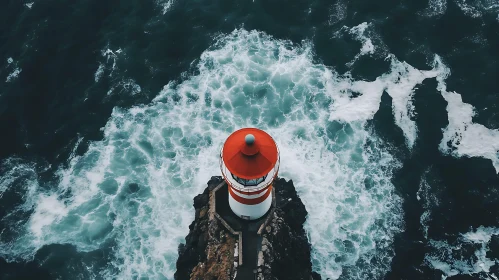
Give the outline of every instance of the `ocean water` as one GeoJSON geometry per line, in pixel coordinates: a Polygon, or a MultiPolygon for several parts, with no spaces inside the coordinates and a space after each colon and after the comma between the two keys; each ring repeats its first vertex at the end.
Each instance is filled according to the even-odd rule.
{"type": "Polygon", "coordinates": [[[499,4],[496,0],[364,1],[176,1],[32,1],[6,0],[0,6],[0,129],[3,133],[0,149],[0,274],[3,279],[173,279],[179,244],[183,242],[194,216],[192,199],[204,189],[211,175],[219,175],[218,154],[225,139],[233,130],[248,126],[264,129],[274,137],[281,151],[281,176],[293,181],[309,213],[305,226],[312,249],[313,269],[325,279],[498,279],[497,239],[499,235],[499,4]]]}

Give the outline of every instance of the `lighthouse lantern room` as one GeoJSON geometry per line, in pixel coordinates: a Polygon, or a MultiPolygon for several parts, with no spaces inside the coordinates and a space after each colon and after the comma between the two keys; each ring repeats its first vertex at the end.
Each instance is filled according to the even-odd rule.
{"type": "Polygon", "coordinates": [[[272,202],[272,184],[278,173],[280,158],[278,147],[272,137],[264,131],[256,128],[243,128],[232,133],[225,142],[221,151],[220,165],[223,176],[228,185],[229,195],[229,203],[230,207],[235,214],[243,219],[252,220],[260,218],[267,213],[271,206],[272,202]]]}

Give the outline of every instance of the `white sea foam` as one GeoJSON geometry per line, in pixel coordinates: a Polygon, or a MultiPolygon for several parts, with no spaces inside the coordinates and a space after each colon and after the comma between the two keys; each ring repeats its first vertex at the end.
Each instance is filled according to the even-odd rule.
{"type": "Polygon", "coordinates": [[[125,52],[120,48],[114,51],[108,46],[101,51],[102,56],[105,58],[105,61],[99,63],[99,66],[94,75],[95,82],[99,81],[107,70],[109,73],[108,75],[111,79],[112,84],[111,85],[107,92],[108,96],[115,94],[123,94],[134,95],[140,93],[142,90],[140,86],[133,78],[125,78],[126,68],[124,72],[118,65],[120,59],[126,56],[125,52]]]}
{"type": "MultiPolygon", "coordinates": [[[[474,275],[484,280],[497,279],[497,276],[490,272],[490,268],[496,264],[497,260],[492,260],[486,257],[489,247],[489,243],[493,235],[499,235],[499,228],[484,227],[482,226],[477,229],[460,235],[455,241],[448,241],[427,239],[427,247],[429,251],[425,256],[425,263],[430,267],[442,271],[443,273],[442,279],[452,276],[459,275],[474,275]]],[[[431,169],[429,169],[421,176],[420,188],[417,193],[417,198],[422,204],[424,211],[421,217],[421,224],[423,228],[425,238],[428,238],[428,224],[431,220],[432,210],[436,208],[439,203],[438,198],[439,194],[438,190],[430,185],[427,177],[431,169]]]]}
{"type": "Polygon", "coordinates": [[[22,71],[22,69],[18,67],[17,67],[7,76],[6,81],[6,82],[10,82],[17,78],[22,71]]]}
{"type": "MultiPolygon", "coordinates": [[[[341,275],[349,279],[364,279],[369,275],[382,276],[389,268],[393,253],[392,244],[393,236],[402,229],[401,199],[394,193],[394,187],[390,181],[392,171],[398,164],[379,140],[364,126],[367,118],[357,119],[342,115],[338,108],[330,105],[347,99],[342,92],[331,90],[341,86],[345,92],[368,86],[361,82],[357,84],[322,65],[314,64],[310,45],[297,46],[285,41],[276,40],[262,33],[237,30],[231,34],[218,38],[218,43],[210,50],[203,53],[198,66],[200,75],[188,77],[181,84],[169,83],[151,104],[126,110],[115,108],[104,130],[104,140],[90,143],[89,150],[82,156],[71,156],[68,167],[58,170],[60,181],[55,191],[38,191],[31,194],[33,214],[26,224],[20,225],[18,241],[2,247],[7,258],[32,256],[43,244],[62,243],[74,244],[81,252],[96,250],[108,239],[116,240],[115,258],[107,270],[97,272],[105,278],[131,279],[136,278],[171,279],[175,270],[178,244],[183,241],[193,217],[192,198],[203,189],[211,175],[219,174],[218,156],[222,143],[233,130],[246,126],[255,126],[266,130],[275,137],[282,153],[281,175],[293,180],[309,212],[306,228],[313,247],[313,266],[323,276],[336,279],[341,275]],[[338,123],[331,115],[343,121],[338,123]],[[130,188],[131,182],[139,186],[130,188]]],[[[392,73],[403,79],[407,72],[392,73]]],[[[378,82],[382,88],[390,83],[378,82]]],[[[380,101],[367,99],[366,103],[380,101]]],[[[115,52],[106,53],[112,58],[115,52]]]]}
{"type": "Polygon", "coordinates": [[[486,255],[489,250],[489,245],[492,235],[499,235],[499,228],[481,227],[477,229],[461,235],[455,243],[451,244],[441,241],[430,240],[431,251],[425,257],[425,261],[429,266],[444,272],[442,279],[459,274],[468,275],[481,273],[484,275],[482,279],[497,279],[498,276],[490,272],[490,268],[496,264],[496,260],[489,259],[486,255]],[[474,255],[469,255],[469,251],[474,251],[474,255]]]}
{"type": "Polygon", "coordinates": [[[420,186],[417,192],[417,200],[420,201],[424,210],[420,218],[420,222],[422,227],[424,237],[428,238],[429,223],[432,219],[432,215],[431,211],[440,204],[438,198],[439,193],[436,189],[431,187],[427,180],[427,176],[431,169],[427,169],[422,175],[420,181],[420,186]]]}
{"type": "MultiPolygon", "coordinates": [[[[0,176],[0,198],[2,198],[3,194],[14,184],[16,180],[20,180],[23,182],[22,186],[29,186],[31,182],[36,181],[36,170],[33,164],[29,164],[24,162],[17,158],[10,158],[0,162],[0,171],[2,171],[2,176],[0,176]]],[[[32,193],[33,191],[29,192],[32,193]]]]}
{"type": "MultiPolygon", "coordinates": [[[[478,18],[483,16],[484,14],[497,12],[499,9],[499,2],[496,0],[454,0],[453,3],[458,6],[463,13],[467,16],[474,18],[478,18]]],[[[439,16],[445,14],[448,4],[448,0],[429,0],[428,7],[421,11],[420,14],[431,17],[435,16],[439,16]]]]}
{"type": "MultiPolygon", "coordinates": [[[[30,257],[44,244],[67,243],[75,245],[79,251],[93,251],[110,239],[116,240],[114,260],[107,270],[97,272],[104,278],[132,279],[136,278],[171,279],[175,270],[178,244],[183,241],[193,217],[192,198],[204,188],[211,175],[218,174],[218,154],[223,142],[232,131],[241,127],[252,126],[267,130],[276,139],[282,154],[281,176],[294,180],[295,185],[309,212],[305,226],[312,246],[313,266],[323,277],[353,279],[380,278],[390,269],[393,236],[402,230],[401,200],[395,193],[391,182],[392,170],[398,166],[381,141],[364,125],[378,110],[383,90],[392,97],[395,122],[403,131],[409,147],[414,146],[417,129],[413,120],[412,96],[415,86],[427,78],[437,77],[440,89],[445,98],[444,80],[449,72],[437,56],[432,70],[418,70],[390,55],[391,71],[370,82],[353,80],[313,61],[311,44],[296,46],[255,31],[236,30],[231,34],[219,37],[215,46],[202,54],[198,67],[199,75],[187,77],[179,84],[169,82],[151,104],[125,109],[115,108],[105,128],[103,141],[92,142],[84,156],[70,156],[68,167],[59,169],[60,182],[52,191],[32,190],[24,207],[34,211],[27,223],[19,225],[17,242],[0,244],[5,258],[30,257]]],[[[116,56],[122,52],[107,49],[102,53],[115,70],[116,56]]],[[[130,91],[140,92],[134,81],[122,78],[130,91]]]]}
{"type": "MultiPolygon", "coordinates": [[[[18,158],[10,158],[0,162],[0,190],[0,198],[13,187],[19,194],[23,194],[21,204],[15,205],[13,209],[2,218],[2,223],[11,226],[3,229],[0,233],[0,256],[7,259],[20,258],[30,258],[34,252],[32,243],[35,241],[28,232],[28,228],[19,219],[24,216],[28,215],[35,205],[38,194],[42,191],[38,183],[38,170],[33,163],[28,163],[18,158]],[[9,237],[13,233],[19,234],[19,236],[9,237]],[[6,231],[11,233],[6,235],[6,231]],[[12,249],[15,250],[13,254],[12,249]]],[[[9,202],[14,204],[14,201],[9,202]]]]}
{"type": "Polygon", "coordinates": [[[19,66],[18,68],[18,64],[12,57],[8,57],[7,60],[7,69],[12,69],[6,79],[6,82],[10,82],[16,79],[22,71],[22,70],[19,66]]]}
{"type": "Polygon", "coordinates": [[[165,15],[172,7],[174,3],[174,0],[158,0],[157,3],[162,9],[162,14],[165,15]]]}
{"type": "Polygon", "coordinates": [[[414,120],[412,120],[414,113],[414,108],[412,101],[415,86],[419,84],[427,78],[433,78],[442,74],[445,69],[439,60],[435,63],[435,67],[430,70],[419,70],[404,62],[399,61],[391,54],[388,58],[391,62],[391,71],[379,77],[374,81],[370,82],[362,81],[353,81],[343,80],[331,87],[330,92],[334,93],[335,101],[332,105],[332,111],[330,116],[330,120],[346,121],[363,120],[371,119],[378,110],[382,94],[385,90],[392,98],[392,108],[395,122],[402,130],[406,139],[407,146],[412,149],[417,137],[417,128],[414,120]],[[361,93],[359,97],[351,98],[351,92],[361,93]]]}
{"type": "Polygon", "coordinates": [[[456,0],[455,2],[464,13],[468,16],[476,18],[483,16],[480,8],[483,8],[480,2],[478,1],[477,1],[476,1],[456,0]],[[467,3],[469,2],[473,2],[473,4],[467,3]]]}
{"type": "MultiPolygon", "coordinates": [[[[112,63],[111,67],[109,67],[111,70],[109,74],[110,77],[112,77],[114,72],[117,68],[117,62],[118,56],[122,53],[123,53],[122,49],[120,48],[114,51],[109,48],[109,46],[107,47],[101,51],[102,56],[106,58],[106,62],[108,65],[111,61],[112,63]]],[[[106,68],[105,65],[103,70],[106,68]]],[[[97,71],[100,69],[100,65],[99,68],[97,71]]]]}
{"type": "MultiPolygon", "coordinates": [[[[265,129],[275,136],[282,154],[282,175],[293,179],[302,198],[308,207],[309,215],[306,226],[313,246],[314,267],[326,276],[336,278],[343,273],[343,267],[353,265],[357,262],[369,262],[376,253],[383,254],[390,260],[389,245],[391,238],[400,228],[400,200],[392,193],[393,187],[389,181],[390,175],[382,170],[392,170],[394,161],[389,154],[372,146],[365,152],[364,146],[370,134],[363,128],[363,121],[354,121],[348,124],[342,124],[329,120],[328,104],[336,98],[331,96],[330,87],[340,83],[348,83],[327,68],[312,63],[310,47],[297,48],[255,32],[237,31],[220,43],[223,47],[203,54],[200,66],[201,75],[192,78],[175,88],[171,84],[155,101],[175,102],[179,90],[187,97],[187,105],[192,97],[212,104],[216,108],[226,108],[221,111],[203,112],[217,127],[221,125],[226,130],[230,131],[241,126],[257,126],[265,129]],[[392,230],[386,231],[375,225],[377,219],[392,230]],[[371,187],[366,189],[364,181],[371,177],[371,187]],[[390,203],[382,202],[384,195],[392,197],[390,203]]],[[[385,262],[385,266],[371,267],[365,271],[348,272],[361,278],[366,273],[383,274],[389,265],[385,262]]]]}
{"type": "MultiPolygon", "coordinates": [[[[364,120],[371,119],[378,110],[383,92],[387,92],[392,97],[392,109],[396,125],[400,127],[404,134],[408,148],[412,149],[417,138],[417,127],[413,118],[415,113],[413,104],[412,103],[415,87],[426,79],[444,75],[447,70],[436,55],[433,69],[429,70],[418,70],[407,63],[399,61],[395,56],[390,54],[385,58],[391,61],[391,71],[379,77],[374,81],[370,82],[364,81],[353,81],[346,76],[339,79],[328,91],[334,95],[335,102],[332,105],[332,110],[330,120],[344,121],[349,122],[356,120],[364,120]],[[352,93],[357,93],[359,96],[352,98],[352,93]]],[[[379,39],[378,42],[381,46],[377,46],[373,44],[372,38],[377,36],[372,30],[368,36],[367,31],[370,25],[366,22],[347,30],[357,38],[362,44],[361,50],[349,64],[350,66],[354,64],[360,56],[377,52],[380,54],[386,53],[385,47],[379,39]]]]}
{"type": "Polygon", "coordinates": [[[433,16],[443,15],[446,12],[447,8],[447,0],[429,0],[428,5],[428,7],[424,10],[422,12],[423,15],[432,17],[433,16]]]}
{"type": "Polygon", "coordinates": [[[499,1],[495,0],[456,0],[456,3],[465,15],[476,18],[481,17],[485,14],[491,13],[495,13],[499,11],[499,1]]]}
{"type": "Polygon", "coordinates": [[[343,0],[340,0],[335,3],[330,9],[330,13],[328,23],[329,25],[333,25],[347,18],[347,2],[343,0]]]}
{"type": "MultiPolygon", "coordinates": [[[[391,62],[391,71],[379,77],[374,81],[370,82],[362,81],[351,81],[347,77],[338,79],[328,92],[333,95],[335,101],[332,105],[330,120],[334,120],[350,122],[356,120],[363,120],[372,118],[379,108],[382,92],[386,91],[392,98],[392,108],[396,125],[402,129],[408,147],[412,148],[417,138],[417,127],[414,119],[414,107],[412,103],[415,87],[428,78],[436,78],[438,82],[438,89],[448,104],[447,108],[449,124],[444,130],[444,135],[439,148],[444,153],[449,153],[457,157],[465,156],[486,158],[490,160],[499,174],[499,129],[489,129],[480,124],[473,123],[472,118],[475,114],[473,106],[462,102],[461,96],[455,92],[447,92],[445,81],[450,74],[450,70],[442,61],[440,57],[436,55],[433,64],[433,70],[419,70],[404,62],[399,61],[392,55],[388,55],[391,62]],[[359,93],[358,97],[352,98],[352,92],[359,93]]],[[[365,24],[360,24],[356,30],[361,30],[365,31],[365,24]]]]}
{"type": "MultiPolygon", "coordinates": [[[[446,85],[445,80],[450,73],[450,69],[446,68],[444,72],[437,77],[438,85],[438,89],[441,93],[443,97],[448,103],[447,108],[449,124],[443,131],[443,138],[439,146],[440,152],[451,154],[457,157],[467,156],[472,157],[480,157],[490,159],[497,173],[499,173],[499,129],[490,129],[480,124],[474,123],[472,119],[475,114],[475,108],[470,104],[464,103],[460,94],[453,92],[448,92],[446,85]]],[[[438,57],[437,62],[441,60],[438,57]]]]}
{"type": "Polygon", "coordinates": [[[58,199],[56,194],[47,195],[40,194],[36,200],[37,202],[37,206],[35,211],[31,217],[30,229],[34,236],[38,239],[42,238],[44,234],[43,232],[43,228],[54,223],[59,219],[67,214],[67,210],[64,206],[63,202],[58,199]]]}
{"type": "Polygon", "coordinates": [[[105,66],[101,63],[99,63],[98,69],[96,71],[94,75],[94,79],[96,83],[99,81],[102,76],[104,72],[105,66]]]}
{"type": "Polygon", "coordinates": [[[351,62],[350,61],[347,65],[351,67],[360,57],[365,55],[374,54],[375,50],[375,47],[370,37],[367,36],[366,31],[366,30],[369,26],[368,22],[364,22],[350,29],[349,32],[358,40],[362,43],[362,46],[360,51],[351,62]]]}
{"type": "Polygon", "coordinates": [[[124,79],[116,83],[108,90],[107,95],[110,95],[114,93],[119,93],[117,94],[126,93],[133,95],[137,94],[141,92],[141,87],[132,79],[124,79]]]}

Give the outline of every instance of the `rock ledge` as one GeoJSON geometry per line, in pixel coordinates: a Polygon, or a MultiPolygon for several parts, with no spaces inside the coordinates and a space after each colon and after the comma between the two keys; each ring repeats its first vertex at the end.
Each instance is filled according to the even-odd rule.
{"type": "MultiPolygon", "coordinates": [[[[321,278],[317,273],[313,272],[310,257],[310,245],[303,227],[307,214],[305,207],[298,196],[292,181],[279,178],[274,182],[275,198],[275,208],[269,214],[268,221],[261,233],[262,239],[261,249],[258,255],[258,266],[257,279],[268,280],[286,279],[307,280],[317,280],[321,278]]],[[[186,243],[179,246],[179,257],[177,261],[177,271],[174,278],[178,280],[190,279],[194,280],[239,279],[236,272],[237,268],[237,237],[228,232],[218,219],[210,218],[210,192],[223,181],[221,177],[212,177],[203,193],[194,198],[195,218],[190,227],[190,231],[186,238],[186,243]]]]}

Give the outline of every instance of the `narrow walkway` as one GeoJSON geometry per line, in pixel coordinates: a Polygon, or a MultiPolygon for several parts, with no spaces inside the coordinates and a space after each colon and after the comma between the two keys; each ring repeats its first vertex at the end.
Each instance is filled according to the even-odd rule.
{"type": "Polygon", "coordinates": [[[237,271],[236,280],[251,280],[256,279],[256,272],[258,256],[258,249],[261,243],[261,239],[256,230],[251,230],[249,225],[244,226],[242,231],[243,241],[243,264],[237,271]]]}
{"type": "Polygon", "coordinates": [[[243,240],[243,265],[238,268],[235,280],[252,280],[256,279],[256,271],[258,259],[258,252],[261,247],[261,238],[257,233],[260,226],[265,220],[266,216],[254,221],[246,221],[241,219],[234,214],[230,208],[228,201],[228,189],[226,185],[216,192],[216,211],[234,230],[242,232],[243,240]]]}

